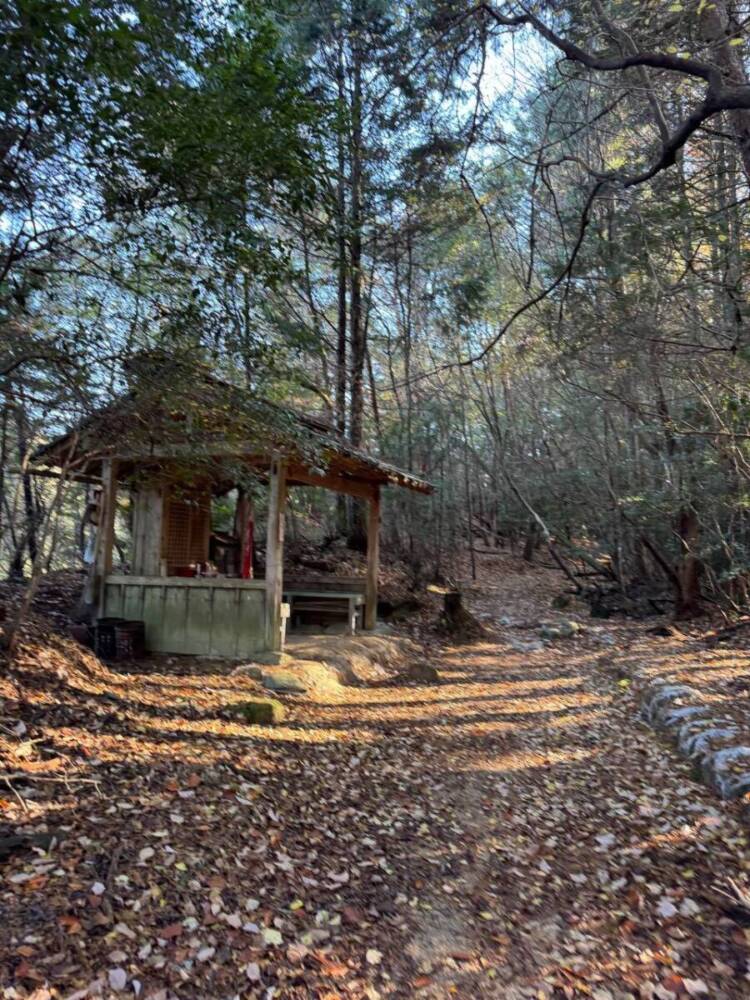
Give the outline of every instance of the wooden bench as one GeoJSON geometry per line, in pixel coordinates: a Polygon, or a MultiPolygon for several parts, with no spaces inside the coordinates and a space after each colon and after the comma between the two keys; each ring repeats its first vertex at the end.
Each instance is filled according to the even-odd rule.
{"type": "Polygon", "coordinates": [[[345,592],[337,591],[284,589],[284,600],[290,603],[290,616],[293,622],[299,624],[299,615],[307,612],[337,616],[344,616],[347,623],[348,634],[355,635],[361,610],[364,606],[365,599],[363,594],[354,592],[345,592]]]}

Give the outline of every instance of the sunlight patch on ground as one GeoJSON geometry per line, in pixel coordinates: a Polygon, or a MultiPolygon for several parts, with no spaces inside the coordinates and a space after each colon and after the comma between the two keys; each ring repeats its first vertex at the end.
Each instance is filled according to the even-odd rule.
{"type": "Polygon", "coordinates": [[[509,681],[500,680],[475,683],[464,682],[460,674],[456,682],[447,682],[452,675],[447,671],[440,670],[440,675],[443,683],[437,686],[423,687],[390,687],[350,689],[348,702],[359,705],[397,702],[401,704],[417,702],[447,703],[459,699],[466,701],[483,696],[504,697],[502,696],[542,693],[560,688],[581,687],[586,679],[581,674],[537,680],[509,681]]]}
{"type": "Polygon", "coordinates": [[[250,739],[268,743],[287,742],[314,743],[347,742],[355,739],[361,741],[375,738],[376,734],[371,731],[354,727],[335,729],[315,726],[300,728],[285,725],[261,726],[254,726],[216,720],[161,719],[156,723],[150,719],[140,719],[141,724],[146,731],[177,734],[188,733],[208,741],[215,739],[223,740],[235,738],[239,741],[250,739]]]}
{"type": "Polygon", "coordinates": [[[606,710],[600,710],[569,714],[546,719],[545,722],[545,727],[549,729],[560,729],[578,726],[579,725],[588,725],[595,722],[606,720],[606,710]]]}
{"type": "Polygon", "coordinates": [[[702,835],[702,829],[709,821],[711,817],[703,817],[690,824],[683,824],[678,828],[659,833],[655,833],[651,836],[638,842],[635,846],[640,850],[646,850],[657,847],[676,846],[686,843],[698,841],[702,835]]]}
{"type": "Polygon", "coordinates": [[[471,765],[457,769],[468,772],[481,770],[500,774],[510,772],[538,769],[562,764],[573,763],[583,760],[589,760],[598,755],[598,751],[587,747],[582,749],[554,750],[543,752],[522,749],[498,756],[480,757],[471,765]]]}
{"type": "Polygon", "coordinates": [[[337,708],[328,707],[315,713],[315,717],[325,723],[347,718],[349,726],[353,720],[374,724],[381,720],[393,723],[412,721],[432,722],[436,724],[454,724],[450,721],[471,721],[472,714],[487,719],[502,717],[522,717],[552,714],[567,710],[604,704],[606,700],[600,695],[578,692],[551,694],[533,698],[519,699],[490,696],[453,702],[442,702],[438,700],[407,705],[391,704],[379,706],[367,706],[368,711],[364,715],[360,710],[362,706],[349,705],[345,715],[337,708]]]}

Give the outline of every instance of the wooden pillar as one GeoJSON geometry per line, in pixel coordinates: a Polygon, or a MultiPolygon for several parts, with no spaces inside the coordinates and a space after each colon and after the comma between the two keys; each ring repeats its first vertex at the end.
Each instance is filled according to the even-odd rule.
{"type": "Polygon", "coordinates": [[[379,551],[380,507],[380,496],[379,487],[375,486],[368,505],[367,550],[366,598],[365,609],[365,628],[371,630],[375,628],[377,615],[379,551]]]}
{"type": "Polygon", "coordinates": [[[284,517],[287,489],[287,473],[285,460],[275,456],[271,465],[269,480],[269,499],[266,550],[266,639],[269,650],[282,650],[282,630],[281,607],[283,592],[283,565],[284,517]]]}
{"type": "Polygon", "coordinates": [[[94,562],[91,568],[93,580],[91,603],[100,617],[104,613],[105,586],[105,578],[111,574],[115,521],[117,489],[117,461],[113,459],[105,459],[102,463],[102,487],[94,562]]]}

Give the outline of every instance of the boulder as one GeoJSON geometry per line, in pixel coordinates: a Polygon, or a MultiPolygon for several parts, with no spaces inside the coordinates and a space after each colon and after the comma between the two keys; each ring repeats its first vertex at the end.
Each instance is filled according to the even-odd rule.
{"type": "Polygon", "coordinates": [[[266,670],[262,676],[262,685],[266,688],[281,693],[304,694],[307,689],[301,680],[293,673],[287,670],[276,670],[272,672],[266,670]]]}
{"type": "Polygon", "coordinates": [[[286,666],[293,661],[294,657],[284,652],[267,650],[269,651],[258,652],[253,654],[253,658],[255,663],[267,666],[286,666]]]}
{"type": "Polygon", "coordinates": [[[578,622],[572,621],[563,621],[553,625],[547,624],[541,626],[540,631],[541,638],[551,640],[572,638],[582,630],[582,627],[578,622]]]}
{"type": "Polygon", "coordinates": [[[563,637],[561,632],[557,627],[546,625],[540,627],[540,636],[546,640],[556,640],[563,637]]]}
{"type": "Polygon", "coordinates": [[[696,719],[704,719],[710,716],[711,710],[710,705],[687,705],[689,706],[668,707],[664,708],[659,714],[658,723],[664,728],[669,729],[674,727],[678,727],[684,723],[696,719]]]}
{"type": "Polygon", "coordinates": [[[509,646],[515,651],[525,653],[533,652],[541,650],[545,648],[543,642],[539,640],[524,641],[524,640],[515,639],[510,641],[509,646]]]}
{"type": "Polygon", "coordinates": [[[671,735],[681,754],[693,761],[696,777],[706,782],[724,799],[741,797],[750,792],[750,746],[738,744],[741,734],[737,725],[731,718],[712,717],[711,705],[700,702],[700,694],[689,686],[669,681],[656,681],[647,688],[641,714],[652,726],[671,735]]]}
{"type": "Polygon", "coordinates": [[[706,755],[703,760],[702,771],[704,779],[716,789],[724,799],[739,797],[750,791],[750,747],[744,746],[735,746],[721,749],[706,755]]]}
{"type": "Polygon", "coordinates": [[[721,749],[737,741],[739,731],[735,725],[720,725],[714,720],[708,720],[706,728],[686,733],[683,737],[681,729],[678,746],[683,755],[694,759],[700,760],[716,750],[721,749]]]}
{"type": "Polygon", "coordinates": [[[653,725],[658,725],[664,713],[670,711],[686,702],[695,704],[698,699],[697,693],[687,686],[682,684],[657,681],[651,688],[646,697],[642,710],[643,717],[653,725]]]}
{"type": "Polygon", "coordinates": [[[285,717],[285,708],[278,700],[270,699],[264,699],[252,700],[236,704],[233,708],[235,712],[241,716],[244,721],[254,725],[271,725],[282,722],[285,717]]]}
{"type": "Polygon", "coordinates": [[[245,676],[258,681],[262,681],[263,673],[262,669],[259,665],[252,663],[238,665],[231,672],[231,676],[245,676]]]}
{"type": "Polygon", "coordinates": [[[422,662],[415,662],[410,664],[402,676],[408,681],[434,684],[439,682],[439,674],[436,668],[429,664],[422,662]]]}
{"type": "Polygon", "coordinates": [[[615,637],[611,634],[607,633],[603,633],[594,637],[597,642],[603,645],[610,646],[616,646],[616,641],[615,637]]]}

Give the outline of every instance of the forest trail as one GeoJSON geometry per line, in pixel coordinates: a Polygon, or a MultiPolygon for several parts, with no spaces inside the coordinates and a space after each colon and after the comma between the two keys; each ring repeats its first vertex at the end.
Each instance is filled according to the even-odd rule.
{"type": "MultiPolygon", "coordinates": [[[[393,758],[404,785],[419,789],[413,801],[422,824],[403,861],[402,890],[409,916],[383,951],[382,968],[397,996],[527,998],[592,996],[598,1000],[700,996],[725,999],[749,995],[748,934],[716,907],[713,891],[747,870],[747,842],[734,810],[691,779],[690,769],[638,721],[636,704],[618,674],[617,661],[643,627],[621,622],[615,625],[619,648],[604,649],[590,642],[559,642],[538,651],[517,651],[535,636],[520,629],[521,641],[510,644],[505,637],[447,651],[440,663],[440,686],[351,691],[351,700],[335,710],[340,722],[355,729],[364,723],[379,730],[379,762],[393,758]]],[[[486,622],[549,618],[548,592],[542,588],[542,605],[529,586],[533,576],[519,574],[487,588],[474,608],[486,622]]],[[[382,825],[403,811],[401,797],[391,794],[371,801],[382,825]]]]}
{"type": "Polygon", "coordinates": [[[750,1000],[750,180],[750,0],[293,1],[16,0],[0,12],[0,1000],[750,1000]],[[337,634],[308,635],[336,611],[329,587],[349,594],[347,615],[364,591],[366,624],[387,608],[403,657],[345,654],[337,634]],[[454,579],[485,631],[480,642],[450,646],[432,580],[454,579]],[[640,719],[642,689],[667,673],[653,716],[694,755],[690,764],[640,719]],[[311,658],[279,657],[284,599],[311,658]],[[580,594],[597,589],[597,612],[672,615],[681,623],[592,618],[580,594]],[[700,775],[744,797],[725,803],[696,779],[700,775]],[[80,616],[128,621],[83,628],[80,616]]]}
{"type": "Polygon", "coordinates": [[[660,1000],[694,997],[731,1000],[750,995],[748,929],[717,892],[744,881],[749,867],[742,803],[724,804],[691,778],[689,767],[638,720],[636,698],[620,675],[624,661],[666,650],[636,622],[590,623],[583,635],[529,649],[560,578],[504,560],[468,599],[489,630],[486,642],[432,651],[441,683],[352,687],[287,701],[288,717],[281,726],[257,727],[234,722],[225,706],[251,692],[252,681],[230,676],[218,665],[174,664],[161,673],[104,667],[91,657],[78,667],[52,643],[26,651],[26,704],[15,709],[7,691],[2,725],[10,729],[10,711],[24,721],[15,768],[53,775],[0,798],[6,820],[29,833],[59,832],[53,849],[0,858],[0,910],[6,932],[0,944],[0,985],[12,1000],[136,996],[153,1000],[393,1000],[446,998],[660,1000]]]}

